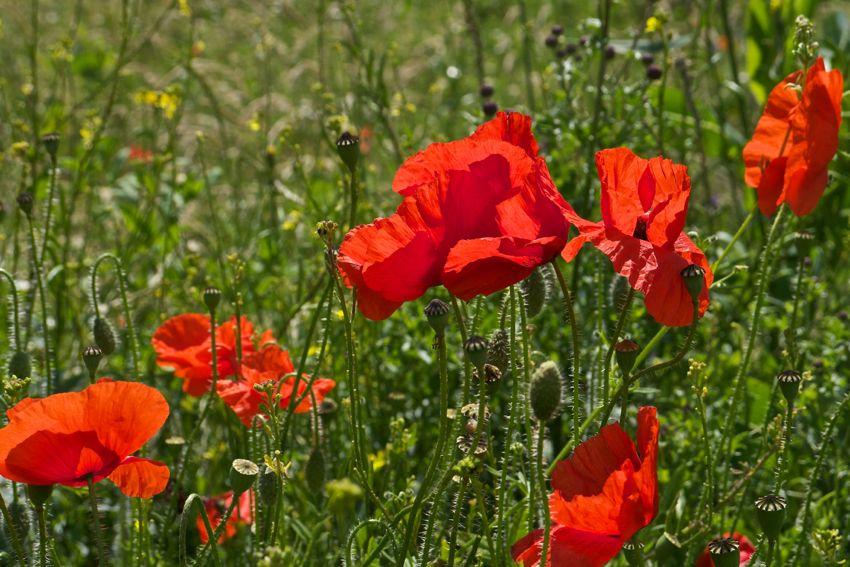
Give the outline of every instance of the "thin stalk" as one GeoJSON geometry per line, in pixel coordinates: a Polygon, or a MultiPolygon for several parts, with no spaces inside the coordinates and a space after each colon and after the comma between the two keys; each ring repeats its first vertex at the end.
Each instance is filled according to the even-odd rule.
{"type": "Polygon", "coordinates": [[[101,526],[93,480],[92,476],[88,475],[87,481],[90,510],[92,517],[92,524],[99,560],[99,565],[102,567],[109,565],[107,554],[105,546],[105,542],[101,526]]]}
{"type": "Polygon", "coordinates": [[[630,288],[621,308],[614,332],[609,342],[609,347],[606,353],[604,361],[602,378],[603,382],[603,404],[607,404],[610,393],[610,368],[616,344],[628,319],[633,301],[636,293],[634,288],[630,288]]]}
{"type": "Polygon", "coordinates": [[[13,347],[16,352],[22,350],[20,324],[20,317],[19,300],[17,288],[15,281],[12,275],[4,269],[0,269],[0,275],[6,278],[11,288],[10,294],[12,302],[12,310],[14,338],[13,347]]]}
{"type": "Polygon", "coordinates": [[[47,567],[47,555],[48,539],[46,525],[46,513],[44,504],[36,507],[36,512],[38,524],[39,538],[39,563],[40,567],[47,567]]]}
{"type": "MultiPolygon", "coordinates": [[[[599,64],[595,87],[595,94],[590,134],[591,138],[587,143],[584,163],[593,164],[593,155],[598,142],[599,122],[602,110],[603,86],[606,68],[608,59],[605,55],[605,51],[608,41],[611,8],[612,0],[600,0],[599,4],[600,16],[602,23],[599,46],[599,64]]],[[[586,204],[588,212],[592,207],[593,203],[592,181],[593,175],[589,170],[583,191],[586,195],[586,204]]]]}
{"type": "Polygon", "coordinates": [[[784,203],[779,209],[769,231],[766,244],[760,255],[757,290],[750,323],[750,329],[743,356],[733,383],[733,392],[723,432],[724,451],[720,451],[723,456],[723,464],[727,463],[731,452],[731,435],[733,426],[737,416],[739,401],[743,388],[744,378],[748,370],[759,328],[761,311],[766,293],[767,284],[772,273],[773,265],[772,251],[774,242],[780,231],[786,207],[784,203]]]}
{"type": "Polygon", "coordinates": [[[557,257],[553,262],[553,267],[562,292],[566,315],[571,332],[572,349],[572,436],[574,444],[578,444],[581,415],[580,388],[580,343],[579,332],[577,324],[572,295],[565,278],[557,265],[557,257]]]}
{"type": "Polygon", "coordinates": [[[774,494],[780,494],[784,486],[784,470],[787,465],[788,457],[788,446],[790,442],[794,407],[794,403],[789,403],[786,410],[783,421],[783,428],[780,446],[774,472],[774,494]]]}
{"type": "Polygon", "coordinates": [[[52,224],[52,218],[53,202],[55,197],[57,169],[56,161],[51,159],[51,171],[49,185],[48,199],[46,205],[45,223],[43,228],[41,248],[39,256],[42,263],[43,264],[45,254],[52,224]]]}
{"type": "Polygon", "coordinates": [[[27,215],[32,258],[34,266],[34,271],[39,297],[43,327],[44,353],[44,366],[46,378],[46,386],[47,396],[53,392],[53,380],[51,364],[51,359],[49,335],[49,325],[47,315],[47,308],[45,288],[43,276],[43,266],[40,259],[36,243],[35,230],[31,216],[27,215]]]}
{"type": "Polygon", "coordinates": [[[119,286],[119,293],[122,304],[122,308],[127,325],[134,375],[137,380],[141,380],[140,361],[141,358],[138,338],[133,320],[133,314],[130,309],[127,291],[127,279],[122,260],[109,252],[101,255],[93,265],[91,275],[91,283],[92,301],[95,313],[99,317],[99,300],[97,280],[98,270],[101,264],[107,261],[111,261],[115,267],[119,286]]]}
{"type": "Polygon", "coordinates": [[[16,523],[7,506],[4,498],[0,495],[0,512],[2,515],[6,525],[6,530],[12,543],[20,565],[26,565],[26,554],[23,546],[21,542],[18,530],[16,523]]]}
{"type": "Polygon", "coordinates": [[[536,464],[536,470],[538,477],[538,486],[540,493],[543,521],[543,539],[540,557],[546,558],[548,555],[551,525],[548,497],[548,493],[546,489],[546,480],[544,475],[543,456],[543,450],[545,434],[545,423],[538,422],[537,429],[536,464]]]}
{"type": "Polygon", "coordinates": [[[743,234],[755,216],[758,209],[757,205],[754,205],[747,216],[739,227],[735,234],[716,260],[711,266],[711,270],[716,273],[717,269],[743,234]]]}

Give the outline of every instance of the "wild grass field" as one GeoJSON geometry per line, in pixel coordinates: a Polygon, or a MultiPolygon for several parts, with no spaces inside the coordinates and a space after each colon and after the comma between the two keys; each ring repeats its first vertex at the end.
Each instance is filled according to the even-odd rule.
{"type": "Polygon", "coordinates": [[[850,156],[846,75],[850,70],[850,3],[843,0],[430,0],[218,0],[0,0],[0,282],[0,386],[0,565],[465,566],[839,566],[850,556],[850,156]]]}

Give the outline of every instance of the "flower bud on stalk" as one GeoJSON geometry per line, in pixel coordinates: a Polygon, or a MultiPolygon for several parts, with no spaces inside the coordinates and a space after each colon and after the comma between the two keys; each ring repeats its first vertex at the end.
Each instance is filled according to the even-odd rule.
{"type": "Polygon", "coordinates": [[[23,379],[30,378],[32,373],[31,356],[25,351],[17,351],[11,355],[9,362],[8,371],[9,377],[13,376],[19,379],[23,379]]]}
{"type": "Polygon", "coordinates": [[[539,268],[532,271],[531,274],[520,283],[520,288],[523,294],[527,313],[529,318],[534,318],[541,312],[548,296],[548,286],[545,277],[539,268]]]}
{"type": "Polygon", "coordinates": [[[802,376],[800,372],[796,370],[785,370],[777,375],[777,380],[782,393],[788,404],[793,404],[798,394],[800,385],[802,381],[802,376]]]}
{"type": "Polygon", "coordinates": [[[711,541],[708,545],[709,553],[715,567],[739,567],[740,561],[740,545],[738,541],[732,538],[718,538],[711,541]]]}
{"type": "Polygon", "coordinates": [[[94,383],[100,362],[103,357],[103,351],[95,345],[90,345],[83,350],[82,354],[82,358],[89,374],[90,383],[94,383]]]}
{"type": "Polygon", "coordinates": [[[764,534],[768,539],[775,541],[781,532],[783,524],[785,519],[787,503],[786,499],[776,494],[769,494],[756,500],[755,505],[757,518],[764,534]]]}
{"type": "Polygon", "coordinates": [[[617,363],[624,375],[630,374],[638,356],[639,346],[636,342],[626,339],[620,341],[614,345],[614,350],[617,363]]]}
{"type": "Polygon", "coordinates": [[[341,134],[336,143],[337,151],[339,156],[348,169],[351,174],[355,171],[360,158],[359,137],[353,135],[346,131],[341,134]]]}
{"type": "Polygon", "coordinates": [[[260,501],[264,504],[268,506],[272,505],[277,497],[278,479],[273,469],[264,464],[259,477],[258,486],[258,490],[260,501]]]}
{"type": "Polygon", "coordinates": [[[551,361],[546,361],[537,368],[532,375],[529,394],[531,407],[535,418],[542,423],[549,421],[556,415],[561,404],[562,390],[562,376],[556,364],[551,361]]]}
{"type": "Polygon", "coordinates": [[[325,462],[324,455],[320,447],[314,447],[310,453],[305,468],[305,477],[308,486],[312,491],[317,492],[321,491],[325,482],[325,462]]]}
{"type": "Polygon", "coordinates": [[[505,329],[497,329],[491,335],[489,341],[488,359],[491,364],[500,370],[503,374],[508,371],[510,362],[510,343],[508,333],[505,329]]]}
{"type": "Polygon", "coordinates": [[[424,309],[424,313],[427,319],[429,324],[432,328],[437,336],[443,336],[444,332],[449,320],[449,305],[439,299],[432,299],[424,309]]]}
{"type": "Polygon", "coordinates": [[[482,368],[487,361],[488,353],[488,343],[486,339],[477,335],[473,335],[467,339],[463,348],[470,363],[476,368],[482,368]]]}
{"type": "Polygon", "coordinates": [[[60,138],[59,134],[55,132],[51,132],[42,136],[41,140],[44,147],[50,157],[53,164],[55,164],[59,146],[60,138]]]}
{"type": "Polygon", "coordinates": [[[95,342],[105,356],[111,355],[116,350],[116,340],[114,331],[110,323],[105,318],[99,317],[95,317],[93,324],[93,334],[95,342]]]}
{"type": "Polygon", "coordinates": [[[21,211],[25,214],[27,218],[31,218],[32,213],[34,205],[34,197],[32,193],[28,191],[23,191],[18,194],[17,199],[17,203],[21,211]]]}
{"type": "Polygon", "coordinates": [[[210,313],[214,313],[216,309],[220,302],[221,296],[221,292],[218,288],[214,287],[207,287],[203,294],[203,299],[205,304],[210,312],[210,313]]]}
{"type": "Polygon", "coordinates": [[[690,264],[680,272],[686,287],[692,299],[696,301],[704,289],[705,285],[705,270],[696,264],[690,264]]]}

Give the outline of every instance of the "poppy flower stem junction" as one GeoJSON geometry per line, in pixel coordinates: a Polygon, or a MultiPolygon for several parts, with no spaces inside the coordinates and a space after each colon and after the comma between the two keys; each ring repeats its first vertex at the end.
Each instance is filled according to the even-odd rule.
{"type": "Polygon", "coordinates": [[[571,356],[572,366],[572,436],[574,445],[578,444],[580,432],[581,415],[580,388],[580,339],[573,302],[572,294],[564,276],[557,264],[557,257],[553,262],[553,267],[562,293],[567,320],[571,330],[572,348],[571,356]]]}
{"type": "MultiPolygon", "coordinates": [[[[94,537],[98,552],[99,564],[102,567],[109,565],[98,509],[97,500],[94,488],[93,478],[90,474],[86,479],[88,488],[88,492],[94,537]]],[[[43,514],[43,510],[40,512],[43,514]]]]}
{"type": "MultiPolygon", "coordinates": [[[[771,276],[773,267],[773,246],[781,229],[786,208],[783,203],[779,208],[769,231],[765,245],[760,255],[757,290],[750,323],[750,329],[742,359],[733,382],[733,390],[728,412],[724,426],[722,438],[724,444],[722,470],[729,470],[725,465],[729,459],[731,451],[731,441],[733,425],[736,419],[745,376],[748,370],[758,331],[763,304],[768,282],[771,276]]],[[[728,480],[728,474],[724,474],[723,487],[728,480]]]]}

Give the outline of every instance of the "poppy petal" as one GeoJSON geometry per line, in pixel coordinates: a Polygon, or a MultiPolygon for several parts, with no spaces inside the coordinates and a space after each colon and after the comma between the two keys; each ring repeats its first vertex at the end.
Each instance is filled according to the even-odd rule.
{"type": "Polygon", "coordinates": [[[126,458],[108,477],[124,494],[130,497],[150,498],[164,490],[167,486],[170,475],[169,467],[163,463],[149,459],[130,456],[126,458]]]}
{"type": "Polygon", "coordinates": [[[537,158],[539,148],[531,130],[532,121],[531,117],[517,112],[498,112],[495,117],[483,124],[472,134],[471,138],[480,140],[489,139],[503,140],[521,148],[527,152],[530,157],[537,158]]]}
{"type": "Polygon", "coordinates": [[[601,208],[603,220],[606,227],[615,228],[624,235],[630,236],[634,233],[637,220],[645,211],[640,197],[639,184],[647,167],[648,161],[637,156],[627,148],[622,147],[598,151],[595,159],[601,186],[601,208]]]}

